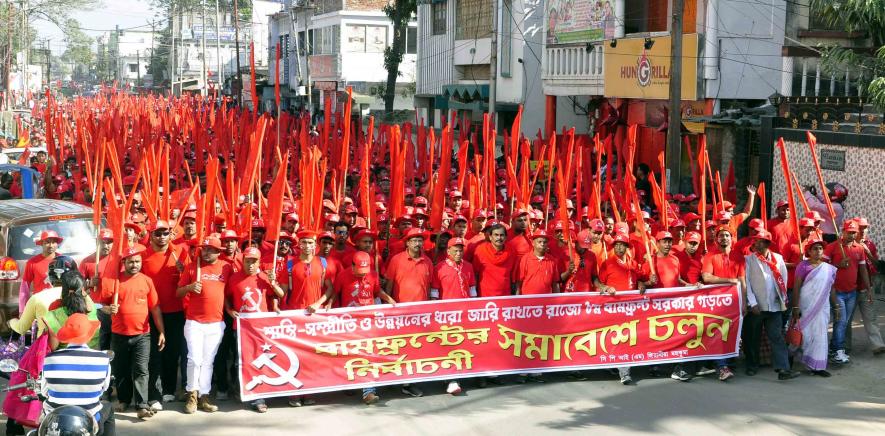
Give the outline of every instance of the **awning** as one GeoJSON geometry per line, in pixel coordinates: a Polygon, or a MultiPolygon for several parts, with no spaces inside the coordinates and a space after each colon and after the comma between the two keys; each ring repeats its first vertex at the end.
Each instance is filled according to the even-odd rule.
{"type": "Polygon", "coordinates": [[[377,99],[373,96],[366,95],[355,92],[352,92],[352,100],[356,103],[362,105],[369,105],[373,104],[377,99]]]}
{"type": "Polygon", "coordinates": [[[443,85],[443,95],[446,97],[465,101],[472,100],[488,99],[489,95],[489,84],[472,84],[470,85],[443,85]]]}

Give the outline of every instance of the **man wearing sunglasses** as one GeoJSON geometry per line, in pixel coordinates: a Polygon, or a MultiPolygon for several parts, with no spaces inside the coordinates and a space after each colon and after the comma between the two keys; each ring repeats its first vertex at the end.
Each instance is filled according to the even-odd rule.
{"type": "MultiPolygon", "coordinates": [[[[181,273],[190,262],[186,245],[173,245],[171,241],[171,225],[163,220],[158,220],[149,227],[150,231],[149,243],[142,255],[142,268],[141,273],[149,277],[154,283],[165,328],[166,346],[162,351],[152,350],[149,366],[149,391],[150,407],[156,411],[162,410],[162,404],[155,401],[157,396],[156,387],[158,377],[161,381],[163,403],[175,401],[176,383],[180,369],[180,363],[183,350],[184,336],[183,332],[185,319],[182,301],[176,294],[181,273]]],[[[186,377],[183,374],[182,383],[186,377]]]]}

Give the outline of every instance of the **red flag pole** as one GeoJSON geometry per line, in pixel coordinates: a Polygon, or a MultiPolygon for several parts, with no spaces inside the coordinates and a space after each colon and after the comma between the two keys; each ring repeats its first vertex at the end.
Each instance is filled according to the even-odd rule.
{"type": "Polygon", "coordinates": [[[836,222],[836,215],[825,184],[816,151],[816,137],[809,131],[807,131],[807,135],[808,143],[818,179],[821,192],[824,198],[827,209],[837,237],[840,241],[840,247],[843,258],[845,257],[845,252],[843,244],[841,242],[841,233],[836,222]]]}

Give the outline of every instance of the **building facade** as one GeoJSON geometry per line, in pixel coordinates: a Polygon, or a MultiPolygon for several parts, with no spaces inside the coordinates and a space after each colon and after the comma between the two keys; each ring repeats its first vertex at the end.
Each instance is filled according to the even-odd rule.
{"type": "Polygon", "coordinates": [[[138,87],[145,86],[149,87],[153,85],[153,77],[149,74],[148,69],[159,41],[159,34],[151,30],[129,29],[110,32],[106,35],[108,57],[107,61],[111,78],[121,86],[138,87]]]}
{"type": "MultiPolygon", "coordinates": [[[[355,107],[363,111],[383,109],[384,105],[379,95],[387,79],[387,71],[384,66],[384,50],[393,44],[393,28],[390,20],[381,9],[387,4],[387,0],[325,0],[311,1],[287,0],[284,9],[270,18],[268,48],[272,58],[268,83],[272,85],[279,79],[281,90],[281,108],[299,109],[308,106],[307,92],[315,110],[320,108],[327,94],[341,96],[348,86],[353,88],[355,107]],[[280,71],[276,73],[273,63],[277,46],[280,46],[280,71]]],[[[411,22],[407,32],[404,56],[399,68],[395,109],[411,109],[417,49],[417,26],[411,22]]],[[[274,105],[272,88],[265,91],[265,108],[274,105]]]]}

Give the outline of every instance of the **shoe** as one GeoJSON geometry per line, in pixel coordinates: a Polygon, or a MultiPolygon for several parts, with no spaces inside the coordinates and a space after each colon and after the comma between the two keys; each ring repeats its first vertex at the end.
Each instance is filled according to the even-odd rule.
{"type": "Polygon", "coordinates": [[[176,399],[175,395],[168,394],[164,394],[162,398],[162,402],[165,403],[174,402],[176,399]]]}
{"type": "Polygon", "coordinates": [[[657,365],[656,365],[651,368],[650,368],[648,373],[650,377],[655,378],[659,378],[664,376],[664,375],[661,371],[657,365]]]}
{"type": "Polygon", "coordinates": [[[831,377],[831,373],[825,370],[814,370],[810,372],[816,376],[820,376],[826,378],[831,377]]]}
{"type": "Polygon", "coordinates": [[[718,371],[714,368],[708,367],[706,365],[702,365],[696,372],[695,375],[698,376],[704,376],[716,373],[718,371]]]}
{"type": "Polygon", "coordinates": [[[583,371],[573,371],[568,374],[570,378],[571,378],[578,381],[584,381],[588,380],[588,378],[583,371]]]}
{"type": "Polygon", "coordinates": [[[505,380],[501,377],[497,376],[490,376],[485,378],[486,381],[492,384],[500,386],[505,384],[505,380]]]}
{"type": "Polygon", "coordinates": [[[266,403],[262,400],[257,400],[252,403],[252,409],[258,413],[266,413],[268,409],[266,403]]]}
{"type": "Polygon", "coordinates": [[[152,412],[158,412],[163,410],[163,406],[161,402],[157,401],[152,401],[154,402],[149,403],[149,407],[152,412]]]}
{"type": "Polygon", "coordinates": [[[412,384],[408,384],[406,385],[402,385],[401,390],[402,393],[408,395],[412,397],[423,397],[423,392],[418,387],[412,384]]]}
{"type": "Polygon", "coordinates": [[[114,406],[114,411],[117,413],[122,413],[126,411],[128,409],[129,405],[128,403],[124,403],[116,402],[114,406]]]}
{"type": "Polygon", "coordinates": [[[624,385],[629,385],[633,383],[632,377],[628,374],[626,374],[620,377],[620,382],[624,385]]]}
{"type": "Polygon", "coordinates": [[[198,395],[197,391],[188,392],[185,398],[185,402],[184,413],[188,414],[192,414],[196,412],[198,403],[198,395]]]}
{"type": "Polygon", "coordinates": [[[724,382],[734,377],[734,374],[729,367],[722,367],[718,369],[718,374],[719,380],[724,382]]]}
{"type": "Polygon", "coordinates": [[[462,391],[462,390],[458,382],[452,381],[453,382],[449,382],[447,387],[446,392],[454,396],[459,395],[462,391]]]}
{"type": "Polygon", "coordinates": [[[302,406],[308,406],[315,405],[316,401],[311,397],[307,396],[303,396],[300,398],[302,406]]]}
{"type": "Polygon", "coordinates": [[[217,406],[210,403],[209,395],[204,395],[199,398],[198,407],[201,410],[208,413],[212,413],[218,410],[217,406]]]}
{"type": "Polygon", "coordinates": [[[800,373],[796,371],[788,370],[782,370],[778,372],[778,380],[782,381],[791,379],[799,377],[800,373]]]}
{"type": "Polygon", "coordinates": [[[525,384],[527,381],[528,375],[526,374],[518,374],[516,379],[515,380],[516,383],[519,384],[525,384]]]}
{"type": "Polygon", "coordinates": [[[300,397],[290,397],[288,401],[288,405],[291,407],[301,407],[303,406],[302,401],[300,397]]]}
{"type": "Polygon", "coordinates": [[[675,380],[686,382],[691,380],[693,378],[692,377],[689,373],[682,369],[673,372],[670,377],[675,380]]]}
{"type": "Polygon", "coordinates": [[[362,399],[365,405],[371,405],[377,403],[380,399],[380,397],[374,393],[367,393],[362,399]]]}
{"type": "Polygon", "coordinates": [[[217,393],[216,391],[215,399],[218,401],[225,401],[229,399],[228,393],[225,391],[218,391],[217,393]]]}
{"type": "Polygon", "coordinates": [[[748,376],[754,376],[758,373],[758,369],[752,368],[748,368],[745,370],[745,374],[748,376]]]}
{"type": "Polygon", "coordinates": [[[153,410],[147,409],[139,409],[137,412],[137,417],[140,419],[145,420],[152,417],[154,414],[153,410]]]}
{"type": "Polygon", "coordinates": [[[834,356],[830,358],[830,361],[834,363],[842,364],[846,364],[850,362],[850,358],[849,357],[845,352],[844,350],[837,350],[834,356]]]}

